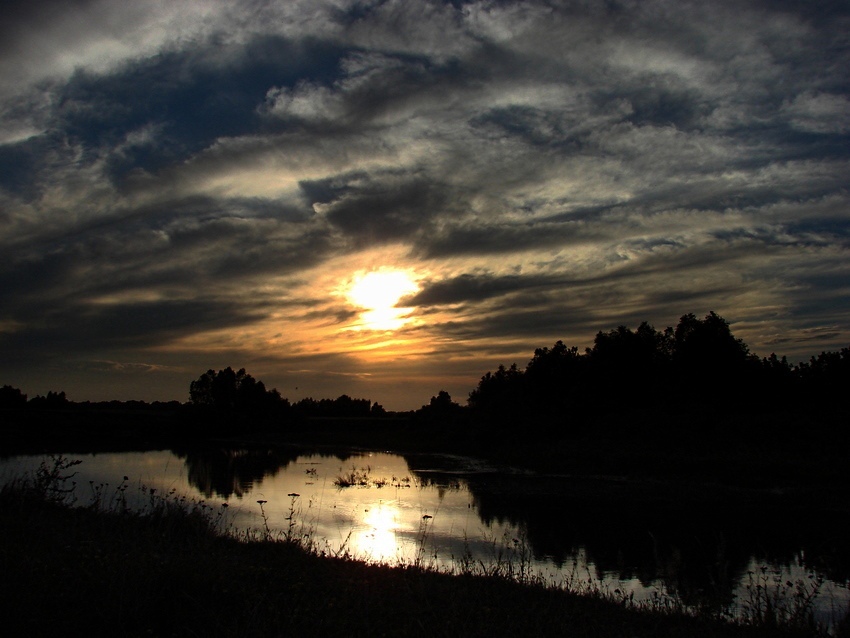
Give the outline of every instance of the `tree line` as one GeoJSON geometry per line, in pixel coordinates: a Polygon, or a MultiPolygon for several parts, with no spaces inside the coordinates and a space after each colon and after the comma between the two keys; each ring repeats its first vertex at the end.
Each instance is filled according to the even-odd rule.
{"type": "Polygon", "coordinates": [[[0,408],[21,408],[28,405],[33,407],[42,408],[53,408],[66,406],[69,402],[64,391],[57,392],[49,391],[46,396],[38,395],[28,400],[27,395],[19,389],[9,385],[4,385],[0,390],[0,408]]]}
{"type": "Polygon", "coordinates": [[[712,410],[722,409],[757,410],[792,404],[798,406],[806,402],[836,403],[850,381],[850,347],[834,352],[824,352],[808,361],[794,365],[774,354],[762,359],[752,353],[744,342],[732,334],[728,322],[713,311],[701,319],[690,313],[682,316],[677,326],[660,331],[644,321],[634,330],[623,326],[597,334],[593,345],[582,352],[559,341],[551,347],[538,348],[523,370],[515,364],[486,373],[469,396],[468,406],[473,412],[495,419],[513,419],[520,415],[554,416],[575,413],[606,413],[621,411],[693,408],[712,410]]]}
{"type": "Polygon", "coordinates": [[[193,406],[203,409],[213,409],[219,413],[246,413],[269,416],[328,417],[358,417],[381,416],[385,414],[384,408],[379,404],[368,399],[353,398],[345,393],[335,399],[322,399],[318,400],[308,397],[294,403],[282,397],[277,389],[267,390],[265,384],[246,372],[244,367],[235,372],[230,366],[217,372],[211,369],[190,383],[190,400],[193,406]]]}
{"type": "MultiPolygon", "coordinates": [[[[796,365],[774,354],[760,359],[731,330],[727,321],[713,311],[701,319],[692,314],[682,315],[676,327],[657,330],[645,321],[634,330],[624,326],[596,334],[593,345],[581,351],[558,340],[552,347],[538,348],[523,369],[514,364],[484,374],[462,407],[443,389],[416,413],[427,420],[474,418],[498,423],[531,417],[561,420],[567,417],[623,411],[693,408],[756,410],[786,405],[797,407],[806,403],[825,405],[835,403],[850,384],[850,348],[822,353],[796,365]]],[[[272,421],[319,417],[379,417],[387,414],[381,404],[344,395],[334,399],[305,398],[293,403],[242,369],[226,368],[214,372],[211,368],[190,383],[188,407],[200,413],[244,416],[272,421]]],[[[0,408],[59,408],[72,405],[61,391],[30,399],[18,389],[5,384],[0,390],[0,408]]],[[[128,402],[135,406],[180,406],[179,402],[162,403],[128,402]]]]}

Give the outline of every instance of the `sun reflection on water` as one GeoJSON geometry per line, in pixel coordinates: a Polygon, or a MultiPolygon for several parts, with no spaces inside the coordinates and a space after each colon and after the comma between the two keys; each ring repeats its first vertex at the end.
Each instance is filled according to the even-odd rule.
{"type": "MultiPolygon", "coordinates": [[[[406,458],[390,453],[353,453],[345,457],[314,455],[273,457],[268,450],[257,451],[255,461],[247,450],[181,458],[168,451],[83,455],[77,483],[100,485],[105,491],[127,481],[140,488],[126,492],[129,509],[150,507],[152,494],[188,494],[189,503],[203,503],[215,510],[228,503],[226,525],[230,529],[263,534],[263,529],[316,543],[317,550],[378,563],[428,566],[448,570],[512,568],[578,592],[608,591],[642,604],[667,591],[666,579],[680,577],[674,568],[669,574],[640,571],[641,559],[649,566],[661,556],[660,568],[674,564],[653,545],[651,557],[632,556],[633,562],[605,568],[600,551],[592,552],[583,544],[573,544],[560,560],[550,554],[525,554],[524,530],[492,508],[489,516],[469,488],[468,480],[437,469],[420,469],[414,474],[406,458]],[[333,480],[347,467],[362,468],[368,474],[366,484],[341,489],[333,480]]],[[[810,580],[811,569],[801,552],[795,564],[770,564],[753,556],[738,569],[741,574],[765,574],[768,580],[758,586],[775,589],[810,580]]],[[[835,622],[829,614],[850,604],[850,592],[844,583],[827,579],[814,608],[817,622],[835,622]]],[[[5,478],[35,471],[44,458],[33,456],[0,460],[0,486],[5,478]]],[[[734,575],[729,582],[731,600],[747,601],[749,582],[734,575]]],[[[464,475],[480,468],[470,465],[464,475]]],[[[524,490],[532,485],[522,478],[524,490]]],[[[79,505],[87,504],[83,493],[79,505]]]]}
{"type": "Polygon", "coordinates": [[[396,537],[396,531],[399,527],[399,518],[400,514],[398,508],[389,503],[381,502],[368,508],[363,519],[363,526],[359,529],[357,537],[354,541],[356,548],[372,560],[383,561],[398,556],[398,545],[396,537]]]}

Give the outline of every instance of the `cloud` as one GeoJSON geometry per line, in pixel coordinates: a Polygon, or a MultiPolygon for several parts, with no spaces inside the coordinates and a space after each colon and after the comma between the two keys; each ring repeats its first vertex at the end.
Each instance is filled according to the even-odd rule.
{"type": "Polygon", "coordinates": [[[558,283],[550,277],[523,277],[516,275],[510,275],[498,277],[491,274],[485,274],[477,276],[470,274],[464,274],[452,279],[434,282],[418,293],[399,302],[399,306],[427,306],[474,302],[533,288],[537,286],[558,283]]]}
{"type": "Polygon", "coordinates": [[[261,363],[270,375],[309,369],[318,389],[319,379],[348,378],[403,392],[377,362],[411,378],[437,380],[440,358],[456,383],[466,373],[473,384],[499,353],[513,356],[561,338],[587,346],[597,330],[645,320],[670,325],[683,313],[716,310],[758,351],[781,343],[790,356],[845,345],[850,336],[847,289],[850,56],[846,47],[850,11],[836,3],[775,2],[509,3],[413,0],[367,3],[351,1],[121,3],[80,1],[10,4],[0,32],[0,346],[33,372],[71,356],[80,361],[146,361],[173,371],[225,353],[261,363]],[[356,316],[340,292],[355,270],[394,266],[418,273],[422,290],[410,299],[411,322],[395,336],[351,332],[356,316]]]}
{"type": "Polygon", "coordinates": [[[784,103],[782,109],[783,114],[787,116],[792,127],[807,132],[825,134],[847,134],[850,130],[850,101],[844,96],[821,93],[817,94],[806,92],[795,97],[789,102],[784,103]]]}

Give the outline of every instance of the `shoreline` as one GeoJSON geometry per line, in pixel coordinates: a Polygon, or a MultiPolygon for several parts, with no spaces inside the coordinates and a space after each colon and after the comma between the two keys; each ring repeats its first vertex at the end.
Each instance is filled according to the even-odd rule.
{"type": "Polygon", "coordinates": [[[752,625],[688,613],[663,601],[641,607],[602,592],[574,593],[532,582],[516,582],[502,575],[446,574],[415,565],[369,565],[345,556],[332,556],[307,549],[298,538],[251,536],[237,538],[220,533],[214,512],[191,512],[166,506],[141,516],[131,512],[101,511],[86,507],[71,508],[50,502],[37,494],[5,489],[0,493],[1,593],[12,609],[5,626],[32,635],[85,629],[89,635],[183,635],[187,633],[218,636],[245,635],[267,636],[295,634],[364,636],[369,635],[428,636],[525,635],[548,636],[678,636],[699,637],[822,636],[814,627],[780,626],[752,618],[752,625]]]}
{"type": "Polygon", "coordinates": [[[788,412],[714,415],[681,413],[635,414],[627,427],[618,425],[623,415],[598,419],[589,427],[554,432],[547,440],[526,440],[519,433],[508,436],[482,422],[417,418],[413,413],[382,417],[296,419],[289,422],[253,422],[191,410],[188,406],[126,409],[73,404],[60,410],[1,410],[0,455],[134,451],[212,446],[248,447],[297,446],[308,448],[387,450],[404,454],[445,454],[477,458],[494,465],[552,475],[622,477],[637,480],[681,481],[763,490],[830,489],[850,490],[850,476],[846,471],[850,413],[788,412]],[[797,428],[793,437],[786,434],[792,424],[797,428]]]}

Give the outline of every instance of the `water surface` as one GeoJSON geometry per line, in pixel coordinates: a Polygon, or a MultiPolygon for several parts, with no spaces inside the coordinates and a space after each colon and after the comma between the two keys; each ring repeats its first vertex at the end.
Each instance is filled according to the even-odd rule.
{"type": "MultiPolygon", "coordinates": [[[[77,503],[114,502],[122,485],[130,507],[143,507],[153,494],[202,502],[216,512],[227,502],[227,522],[238,530],[309,537],[318,549],[363,560],[396,564],[420,564],[454,570],[507,567],[576,588],[599,588],[644,601],[663,594],[693,605],[719,601],[739,610],[753,592],[746,586],[761,583],[787,591],[821,582],[817,611],[822,621],[848,604],[847,543],[838,522],[822,518],[816,526],[789,511],[789,494],[740,494],[730,488],[706,490],[688,486],[629,481],[624,479],[547,476],[495,467],[464,457],[366,452],[308,453],[293,449],[206,449],[72,455],[83,462],[73,468],[77,503]]],[[[0,481],[36,469],[44,457],[22,456],[0,461],[0,481]]]]}

